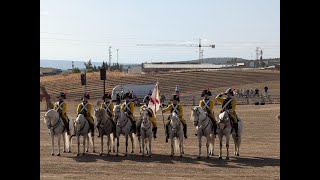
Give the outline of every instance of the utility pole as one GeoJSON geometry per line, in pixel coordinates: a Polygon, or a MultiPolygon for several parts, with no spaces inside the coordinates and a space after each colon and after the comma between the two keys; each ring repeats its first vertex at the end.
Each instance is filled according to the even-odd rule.
{"type": "Polygon", "coordinates": [[[256,60],[259,60],[259,48],[261,47],[256,47],[256,60]]]}
{"type": "Polygon", "coordinates": [[[199,38],[199,64],[201,64],[201,38],[199,38]]]}
{"type": "Polygon", "coordinates": [[[111,46],[109,46],[109,64],[108,69],[110,72],[111,60],[112,55],[111,52],[111,46]]]}
{"type": "Polygon", "coordinates": [[[74,69],[74,61],[72,61],[72,69],[74,69]]]}
{"type": "Polygon", "coordinates": [[[117,65],[118,63],[118,50],[120,49],[116,49],[117,51],[117,65]]]}

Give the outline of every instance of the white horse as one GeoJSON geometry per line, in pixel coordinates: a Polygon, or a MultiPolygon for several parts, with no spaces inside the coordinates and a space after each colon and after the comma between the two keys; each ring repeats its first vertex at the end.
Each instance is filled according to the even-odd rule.
{"type": "Polygon", "coordinates": [[[168,126],[169,133],[169,137],[171,140],[171,157],[173,157],[174,153],[174,148],[177,152],[177,148],[179,144],[179,148],[180,156],[181,158],[183,153],[184,155],[183,142],[183,136],[184,138],[183,131],[183,126],[178,116],[175,112],[172,112],[171,118],[170,119],[170,123],[168,126]]]}
{"type": "MultiPolygon", "coordinates": [[[[54,136],[58,137],[58,151],[57,156],[60,156],[60,140],[62,134],[64,144],[63,148],[63,152],[66,152],[66,147],[68,147],[68,153],[70,153],[71,152],[70,147],[71,142],[68,134],[67,134],[65,126],[62,119],[59,116],[58,112],[52,109],[51,109],[45,113],[44,117],[44,121],[46,124],[49,130],[50,136],[51,134],[52,144],[52,150],[51,155],[54,155],[54,136]]],[[[70,127],[72,126],[72,122],[69,126],[70,127]]]]}
{"type": "Polygon", "coordinates": [[[200,107],[198,106],[196,106],[190,109],[192,110],[191,114],[191,119],[196,127],[199,146],[199,152],[197,158],[200,159],[201,151],[201,146],[202,136],[205,136],[207,140],[206,144],[207,152],[207,158],[209,158],[209,155],[214,155],[214,148],[215,136],[213,135],[212,122],[205,111],[200,107]],[[210,151],[209,149],[210,146],[210,151]]]}
{"type": "Polygon", "coordinates": [[[132,143],[132,149],[131,153],[134,153],[134,139],[138,138],[131,132],[131,123],[129,118],[121,108],[120,105],[115,105],[114,107],[114,111],[116,123],[116,131],[117,143],[117,147],[116,156],[118,156],[119,140],[119,138],[121,134],[125,136],[125,141],[126,149],[125,156],[127,156],[128,138],[129,135],[132,143]]]}
{"type": "MultiPolygon", "coordinates": [[[[219,121],[217,122],[218,126],[217,131],[219,136],[220,144],[220,150],[219,159],[222,159],[222,140],[224,134],[226,137],[226,141],[227,155],[226,159],[229,160],[229,143],[231,131],[232,129],[229,116],[227,112],[225,111],[219,114],[219,121]]],[[[232,132],[232,136],[234,140],[235,146],[235,155],[239,156],[239,149],[241,141],[241,135],[243,127],[243,125],[241,120],[238,116],[239,121],[238,124],[238,138],[235,137],[235,131],[232,132]]]]}
{"type": "Polygon", "coordinates": [[[82,134],[83,138],[83,155],[85,155],[85,152],[88,152],[89,142],[89,138],[91,143],[92,142],[93,149],[93,153],[95,153],[94,141],[94,137],[91,134],[89,135],[90,126],[88,120],[81,114],[79,114],[76,119],[75,122],[75,134],[77,138],[77,156],[79,156],[80,141],[80,137],[82,134]],[[86,138],[88,143],[87,147],[86,149],[85,141],[86,143],[86,138]]]}
{"type": "Polygon", "coordinates": [[[151,157],[151,149],[152,131],[153,127],[148,114],[148,109],[144,107],[142,110],[141,114],[142,120],[140,131],[141,136],[140,137],[139,139],[140,151],[141,154],[141,148],[142,148],[142,156],[144,156],[145,147],[145,143],[149,142],[149,147],[150,148],[146,147],[148,156],[151,157]],[[141,143],[142,143],[142,147],[141,147],[141,143]]]}
{"type": "Polygon", "coordinates": [[[96,118],[97,122],[98,125],[99,123],[99,126],[97,127],[99,131],[101,139],[101,150],[100,155],[102,155],[103,151],[103,136],[106,135],[108,140],[107,142],[108,156],[111,151],[111,145],[113,148],[113,152],[115,152],[115,143],[114,145],[115,140],[115,136],[113,133],[113,129],[115,128],[112,122],[111,123],[112,119],[108,114],[106,110],[107,109],[100,108],[96,110],[94,110],[94,114],[96,118]],[[111,138],[110,134],[113,134],[112,138],[111,138]],[[111,144],[110,142],[111,140],[111,144]]]}

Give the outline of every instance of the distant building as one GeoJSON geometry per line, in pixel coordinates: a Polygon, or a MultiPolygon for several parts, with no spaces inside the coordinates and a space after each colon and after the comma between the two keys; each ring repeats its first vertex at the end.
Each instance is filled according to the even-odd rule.
{"type": "Polygon", "coordinates": [[[46,68],[40,67],[40,75],[55,75],[63,73],[62,72],[62,70],[60,69],[52,68],[48,67],[50,68],[46,68]]]}
{"type": "Polygon", "coordinates": [[[128,67],[127,72],[130,73],[142,73],[142,66],[140,65],[135,65],[137,66],[132,65],[128,67]]]}

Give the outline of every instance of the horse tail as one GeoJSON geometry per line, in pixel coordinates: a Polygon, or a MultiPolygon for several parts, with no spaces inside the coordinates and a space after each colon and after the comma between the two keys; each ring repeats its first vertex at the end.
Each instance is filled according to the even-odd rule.
{"type": "MultiPolygon", "coordinates": [[[[90,145],[94,146],[93,145],[92,136],[91,132],[87,134],[89,135],[86,137],[90,139],[89,140],[90,145]]],[[[89,143],[87,146],[89,147],[89,143]]]]}
{"type": "Polygon", "coordinates": [[[180,149],[179,148],[180,139],[179,138],[175,138],[174,143],[174,151],[175,153],[179,153],[180,149]]]}
{"type": "Polygon", "coordinates": [[[68,150],[70,149],[70,145],[69,140],[71,143],[70,136],[66,133],[64,133],[65,138],[64,136],[65,140],[65,144],[68,150]]]}
{"type": "MultiPolygon", "coordinates": [[[[212,152],[214,148],[215,138],[214,135],[212,133],[209,135],[209,149],[211,150],[212,149],[212,152]]],[[[213,152],[212,153],[213,153],[213,152]]]]}
{"type": "Polygon", "coordinates": [[[134,144],[134,148],[136,148],[138,144],[138,136],[134,133],[132,133],[132,136],[134,144]]]}

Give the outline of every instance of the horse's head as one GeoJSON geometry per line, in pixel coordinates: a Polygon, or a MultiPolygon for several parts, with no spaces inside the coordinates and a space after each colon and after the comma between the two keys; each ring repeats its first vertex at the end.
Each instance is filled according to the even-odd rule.
{"type": "Polygon", "coordinates": [[[178,116],[174,111],[171,116],[170,125],[172,126],[172,130],[175,132],[180,128],[180,124],[181,124],[178,116]]]}
{"type": "Polygon", "coordinates": [[[223,112],[219,114],[219,119],[217,123],[219,127],[219,129],[224,129],[224,128],[229,122],[229,117],[227,112],[225,111],[223,111],[223,112]]]}
{"type": "Polygon", "coordinates": [[[55,110],[51,109],[44,115],[44,121],[46,124],[49,130],[52,127],[55,122],[59,119],[59,115],[55,110]]]}
{"type": "Polygon", "coordinates": [[[79,114],[76,119],[74,125],[74,127],[77,133],[78,132],[80,131],[82,126],[84,126],[85,118],[82,114],[79,114]]]}
{"type": "Polygon", "coordinates": [[[191,120],[192,120],[194,125],[196,126],[199,124],[197,123],[202,123],[205,119],[205,114],[204,110],[200,107],[198,106],[196,106],[190,109],[192,110],[191,113],[191,120]]]}
{"type": "Polygon", "coordinates": [[[113,110],[114,112],[115,118],[116,120],[120,119],[121,113],[121,109],[120,105],[115,105],[113,110]]]}
{"type": "Polygon", "coordinates": [[[144,107],[141,112],[142,124],[144,126],[148,126],[149,123],[150,125],[150,115],[148,114],[152,113],[148,111],[150,111],[149,108],[144,107]]]}
{"type": "Polygon", "coordinates": [[[102,108],[98,108],[100,109],[95,109],[94,111],[94,115],[96,118],[98,124],[102,124],[106,123],[106,120],[110,118],[106,110],[102,108]]]}

